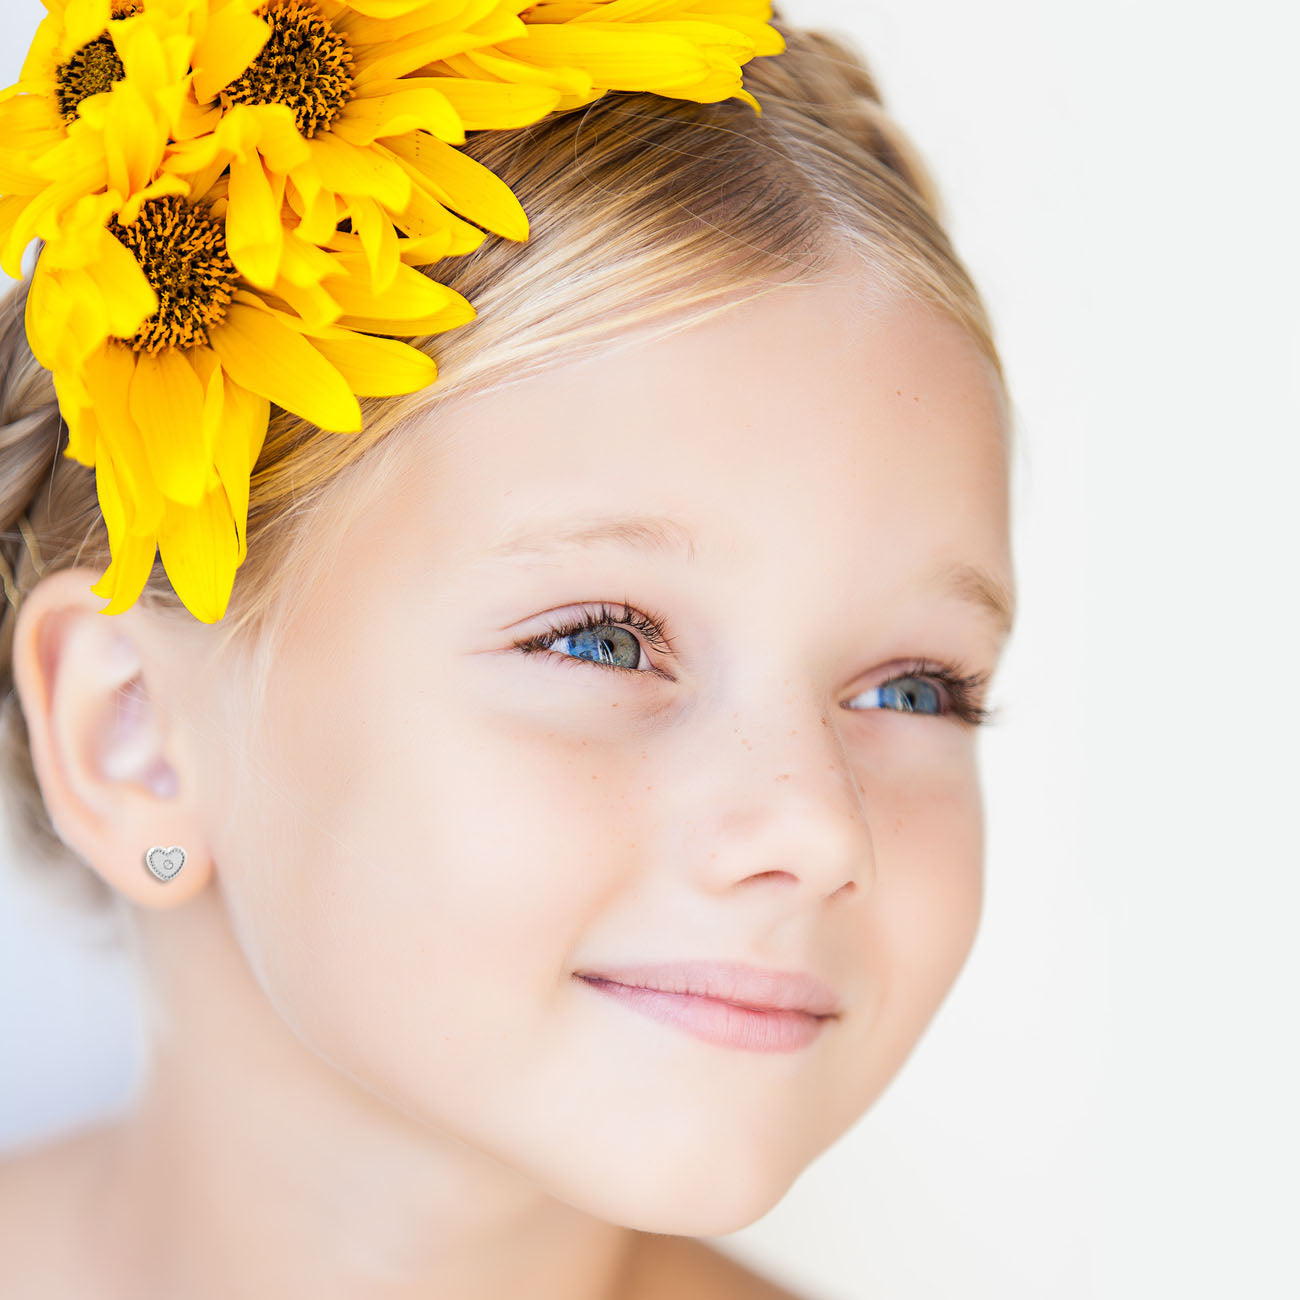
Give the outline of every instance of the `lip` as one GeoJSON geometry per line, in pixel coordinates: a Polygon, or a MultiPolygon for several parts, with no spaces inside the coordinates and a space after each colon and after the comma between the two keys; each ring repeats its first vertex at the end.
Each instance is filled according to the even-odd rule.
{"type": "Polygon", "coordinates": [[[842,1009],[834,992],[821,980],[807,972],[786,972],[740,963],[723,963],[708,961],[685,962],[617,967],[575,972],[579,978],[607,981],[628,987],[711,999],[758,1011],[797,1011],[821,1018],[839,1016],[842,1009]]]}
{"type": "Polygon", "coordinates": [[[676,1027],[711,1044],[755,1051],[791,1052],[809,1045],[816,1039],[828,1021],[839,1017],[842,1009],[833,991],[815,976],[800,972],[784,972],[742,964],[698,961],[574,972],[575,977],[641,1014],[676,1027]]]}
{"type": "Polygon", "coordinates": [[[714,1045],[763,1052],[792,1052],[811,1045],[834,1015],[816,1015],[800,1009],[762,1009],[695,994],[674,992],[625,984],[587,974],[576,976],[599,992],[652,1019],[669,1024],[698,1039],[714,1045]]]}

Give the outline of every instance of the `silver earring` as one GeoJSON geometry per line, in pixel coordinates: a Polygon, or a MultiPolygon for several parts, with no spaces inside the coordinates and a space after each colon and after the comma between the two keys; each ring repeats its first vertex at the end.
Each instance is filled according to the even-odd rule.
{"type": "Polygon", "coordinates": [[[173,878],[184,864],[186,857],[184,849],[178,846],[173,846],[168,849],[155,846],[150,849],[146,856],[146,862],[149,869],[156,878],[164,882],[173,878]]]}

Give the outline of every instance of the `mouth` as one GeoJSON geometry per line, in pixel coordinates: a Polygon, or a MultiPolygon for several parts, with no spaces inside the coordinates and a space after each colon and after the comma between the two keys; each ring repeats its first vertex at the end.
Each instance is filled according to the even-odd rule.
{"type": "Polygon", "coordinates": [[[675,1027],[694,1038],[716,1046],[756,1052],[793,1052],[810,1046],[820,1036],[827,1023],[837,1018],[835,1014],[817,1014],[804,1009],[756,1007],[690,992],[677,992],[626,984],[604,977],[582,974],[575,977],[612,1000],[652,1020],[675,1027]]]}
{"type": "Polygon", "coordinates": [[[579,978],[601,980],[633,988],[713,999],[760,1012],[800,1011],[818,1017],[839,1017],[842,1009],[835,992],[819,978],[809,972],[792,972],[760,967],[741,962],[697,961],[615,966],[574,972],[579,978]]]}

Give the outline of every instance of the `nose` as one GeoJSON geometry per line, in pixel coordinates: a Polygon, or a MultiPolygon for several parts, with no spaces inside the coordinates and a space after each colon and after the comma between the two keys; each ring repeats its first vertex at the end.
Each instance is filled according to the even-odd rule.
{"type": "Polygon", "coordinates": [[[717,892],[762,881],[803,891],[813,903],[858,896],[875,882],[876,866],[870,819],[859,779],[828,709],[819,704],[783,708],[778,716],[770,707],[763,726],[746,725],[754,715],[738,713],[718,728],[708,752],[713,755],[698,781],[688,861],[697,863],[707,887],[717,892]]]}

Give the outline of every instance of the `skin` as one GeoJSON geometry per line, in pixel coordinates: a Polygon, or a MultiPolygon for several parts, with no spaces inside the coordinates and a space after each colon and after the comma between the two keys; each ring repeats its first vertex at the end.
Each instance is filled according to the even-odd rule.
{"type": "MultiPolygon", "coordinates": [[[[925,712],[846,707],[918,656],[992,674],[1007,636],[987,612],[927,585],[937,562],[975,562],[1012,590],[1004,404],[986,363],[960,327],[917,304],[877,302],[866,271],[837,262],[819,284],[782,289],[669,337],[563,367],[439,411],[380,508],[362,513],[295,608],[262,716],[250,716],[239,676],[206,659],[213,629],[158,621],[139,608],[108,620],[85,567],[47,576],[24,602],[14,660],[42,790],[62,836],[131,904],[152,1007],[152,1067],[134,1112],[97,1136],[67,1189],[58,1233],[85,1241],[86,1276],[130,1278],[138,1295],[576,1300],[667,1294],[664,1260],[703,1262],[702,1238],[742,1229],[776,1205],[808,1164],[856,1123],[898,1071],[956,979],[976,934],[982,900],[983,830],[976,730],[925,712]],[[714,1046],[632,1012],[574,977],[606,963],[708,958],[816,972],[840,995],[843,1011],[802,1051],[764,1054],[714,1046]],[[595,546],[527,562],[485,556],[514,530],[620,512],[670,513],[694,532],[696,557],[595,546]],[[573,641],[527,656],[511,643],[623,599],[668,619],[669,654],[630,629],[601,629],[626,672],[585,660],[573,641]],[[185,868],[164,884],[142,867],[153,844],[185,847],[185,868]],[[152,793],[146,774],[171,768],[179,791],[152,793]]],[[[699,1283],[700,1295],[732,1295],[733,1272],[699,1283]]]]}

